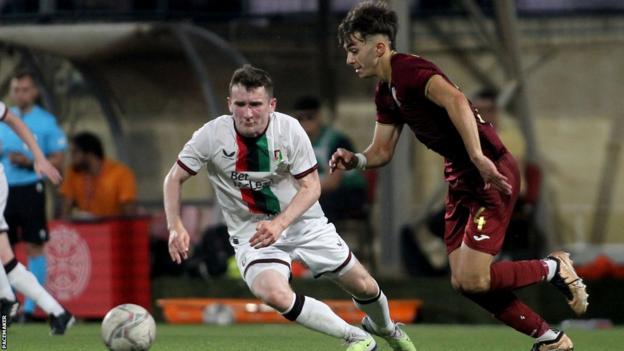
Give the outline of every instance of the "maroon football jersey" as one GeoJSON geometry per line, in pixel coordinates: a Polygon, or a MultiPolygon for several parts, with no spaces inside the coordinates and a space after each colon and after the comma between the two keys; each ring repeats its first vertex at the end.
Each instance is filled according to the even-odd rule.
{"type": "MultiPolygon", "coordinates": [[[[390,84],[381,80],[377,86],[375,100],[377,111],[377,122],[384,124],[407,124],[418,138],[425,146],[441,155],[445,158],[445,176],[447,180],[451,180],[466,172],[476,170],[469,157],[461,137],[444,108],[437,105],[425,96],[426,84],[433,75],[439,75],[454,85],[436,65],[418,56],[405,54],[394,54],[391,58],[392,71],[390,84]]],[[[471,105],[477,124],[482,150],[487,157],[496,161],[506,150],[491,124],[483,121],[471,105]]]]}

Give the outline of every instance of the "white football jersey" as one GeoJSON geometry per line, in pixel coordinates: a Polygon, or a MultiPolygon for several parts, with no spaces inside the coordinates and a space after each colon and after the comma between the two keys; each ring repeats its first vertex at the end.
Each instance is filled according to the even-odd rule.
{"type": "MultiPolygon", "coordinates": [[[[291,201],[298,189],[298,179],[316,170],[318,166],[313,149],[307,135],[297,120],[285,114],[274,112],[269,119],[269,124],[265,133],[257,138],[250,138],[242,136],[235,131],[233,116],[223,115],[207,123],[195,132],[178,156],[178,164],[191,174],[195,174],[205,165],[227,225],[230,235],[243,239],[248,238],[255,233],[257,221],[269,219],[280,213],[291,201]]],[[[317,200],[300,218],[301,219],[324,217],[324,214],[317,200]]]]}
{"type": "Polygon", "coordinates": [[[3,120],[6,116],[6,112],[7,114],[8,109],[4,102],[0,101],[0,120],[3,120]]]}

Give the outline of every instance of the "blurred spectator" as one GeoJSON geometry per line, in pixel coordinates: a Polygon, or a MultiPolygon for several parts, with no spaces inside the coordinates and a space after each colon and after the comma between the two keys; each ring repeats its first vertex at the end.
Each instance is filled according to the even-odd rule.
{"type": "MultiPolygon", "coordinates": [[[[33,155],[16,133],[4,124],[0,124],[0,139],[2,143],[1,161],[4,167],[9,187],[9,193],[5,213],[5,217],[9,226],[9,236],[12,246],[22,240],[26,243],[26,249],[28,257],[28,268],[37,278],[41,285],[45,285],[47,271],[45,257],[43,253],[44,243],[49,240],[46,213],[46,205],[44,181],[33,169],[33,155]]],[[[61,169],[64,161],[64,154],[67,144],[65,135],[58,125],[55,117],[35,103],[39,95],[33,73],[26,71],[20,71],[11,79],[10,92],[11,100],[17,105],[10,110],[17,116],[20,117],[36,138],[38,144],[47,158],[57,169],[61,169]]],[[[34,311],[35,303],[28,298],[23,305],[23,316],[27,321],[34,311]]]]}
{"type": "Polygon", "coordinates": [[[366,180],[360,170],[353,170],[347,171],[337,170],[330,175],[328,171],[328,165],[332,152],[339,148],[353,149],[351,140],[344,134],[324,123],[319,100],[314,97],[300,97],[294,105],[294,116],[298,119],[311,141],[319,165],[318,170],[321,181],[322,194],[319,201],[326,216],[332,223],[345,219],[360,217],[366,212],[367,198],[367,187],[366,180]]]}
{"type": "Polygon", "coordinates": [[[356,169],[348,171],[337,170],[330,174],[328,164],[332,154],[337,148],[353,149],[351,140],[344,134],[323,122],[320,102],[316,97],[305,96],[299,98],[295,103],[293,116],[298,119],[311,141],[318,164],[318,171],[321,183],[321,194],[319,201],[327,219],[336,226],[337,230],[364,264],[369,264],[373,269],[372,232],[369,220],[369,206],[367,181],[362,171],[356,169]]]}
{"type": "Polygon", "coordinates": [[[79,217],[125,216],[136,214],[136,200],[137,192],[134,174],[129,168],[121,163],[105,157],[102,143],[96,135],[88,132],[83,132],[71,137],[70,152],[71,162],[60,190],[63,200],[61,214],[62,218],[79,217]]]}

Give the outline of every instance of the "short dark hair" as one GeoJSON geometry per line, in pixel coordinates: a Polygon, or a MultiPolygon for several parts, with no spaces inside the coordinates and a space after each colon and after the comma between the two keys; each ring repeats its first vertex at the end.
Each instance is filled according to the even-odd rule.
{"type": "Polygon", "coordinates": [[[492,88],[484,88],[476,93],[475,95],[475,99],[483,99],[487,100],[496,101],[498,95],[498,91],[496,89],[492,88]]]}
{"type": "Polygon", "coordinates": [[[12,79],[17,79],[30,78],[34,83],[35,81],[35,75],[33,71],[26,69],[18,69],[13,75],[12,79]]]}
{"type": "Polygon", "coordinates": [[[365,1],[352,8],[341,22],[338,28],[338,40],[340,45],[351,43],[353,34],[357,33],[361,34],[364,40],[371,35],[380,34],[389,37],[391,49],[395,49],[395,40],[398,24],[397,16],[395,12],[391,10],[385,2],[377,1],[365,1]]]}
{"type": "Polygon", "coordinates": [[[92,154],[96,156],[101,159],[105,158],[104,157],[104,152],[102,144],[99,137],[94,134],[90,132],[81,132],[74,135],[71,140],[75,147],[81,151],[85,153],[92,154]]]}
{"type": "Polygon", "coordinates": [[[229,85],[230,93],[233,85],[243,85],[247,90],[264,87],[269,97],[273,97],[273,83],[269,74],[264,70],[255,67],[249,64],[245,64],[234,72],[229,85]]]}
{"type": "Polygon", "coordinates": [[[305,110],[312,111],[318,111],[321,107],[321,103],[319,99],[317,97],[313,96],[300,96],[295,102],[293,106],[293,109],[299,111],[305,110]]]}

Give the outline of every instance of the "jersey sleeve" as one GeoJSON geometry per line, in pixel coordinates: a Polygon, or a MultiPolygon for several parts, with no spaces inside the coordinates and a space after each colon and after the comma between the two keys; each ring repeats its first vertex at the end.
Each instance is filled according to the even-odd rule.
{"type": "Polygon", "coordinates": [[[302,178],[311,173],[318,168],[318,163],[316,159],[312,145],[306,133],[299,123],[296,121],[291,124],[291,133],[290,138],[292,147],[291,150],[292,159],[291,168],[291,174],[297,179],[302,178]]]}
{"type": "Polygon", "coordinates": [[[196,175],[203,165],[207,163],[212,147],[211,136],[214,131],[211,123],[208,123],[196,131],[194,133],[192,137],[185,145],[178,156],[177,164],[191,175],[196,175]]]}
{"type": "Polygon", "coordinates": [[[394,102],[392,98],[391,93],[388,86],[380,82],[377,86],[375,95],[376,115],[376,119],[378,123],[385,124],[396,124],[400,123],[396,116],[394,109],[394,102]]]}
{"type": "Polygon", "coordinates": [[[410,82],[410,88],[419,95],[417,96],[426,97],[427,90],[429,81],[434,75],[438,74],[444,77],[444,75],[440,71],[433,68],[427,68],[422,68],[417,70],[413,75],[413,81],[410,82]]]}
{"type": "Polygon", "coordinates": [[[1,101],[0,102],[0,121],[5,119],[8,111],[8,109],[5,103],[1,101]]]}

